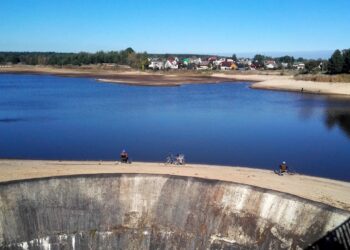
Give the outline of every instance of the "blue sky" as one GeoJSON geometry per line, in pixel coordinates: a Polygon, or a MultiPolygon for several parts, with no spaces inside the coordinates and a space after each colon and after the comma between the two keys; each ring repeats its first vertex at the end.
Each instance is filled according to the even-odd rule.
{"type": "Polygon", "coordinates": [[[226,0],[178,0],[174,1],[160,0],[127,1],[107,0],[0,0],[0,51],[59,51],[66,52],[108,50],[119,50],[130,46],[136,50],[157,53],[215,53],[224,54],[250,52],[266,52],[319,51],[350,48],[350,0],[226,0]]]}

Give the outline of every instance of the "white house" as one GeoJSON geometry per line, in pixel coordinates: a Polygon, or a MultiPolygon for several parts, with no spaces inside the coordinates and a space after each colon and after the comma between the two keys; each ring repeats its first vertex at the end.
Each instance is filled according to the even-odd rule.
{"type": "Polygon", "coordinates": [[[294,63],[293,66],[293,68],[299,70],[303,70],[305,68],[305,64],[303,63],[294,63]]]}
{"type": "Polygon", "coordinates": [[[148,66],[151,69],[156,70],[160,70],[164,69],[164,62],[158,59],[150,59],[150,62],[148,66]]]}
{"type": "Polygon", "coordinates": [[[174,57],[169,57],[164,66],[165,69],[178,69],[178,61],[179,61],[177,57],[173,58],[174,57]]]}
{"type": "Polygon", "coordinates": [[[278,67],[275,61],[273,60],[268,60],[263,64],[265,64],[265,68],[268,69],[276,69],[278,67]]]}
{"type": "Polygon", "coordinates": [[[281,65],[283,68],[288,68],[288,63],[282,62],[281,65]]]}

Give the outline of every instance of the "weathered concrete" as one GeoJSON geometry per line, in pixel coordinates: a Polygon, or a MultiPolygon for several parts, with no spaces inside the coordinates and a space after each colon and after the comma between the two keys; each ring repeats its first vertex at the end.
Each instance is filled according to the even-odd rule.
{"type": "Polygon", "coordinates": [[[347,219],[350,213],[336,208],[290,195],[255,187],[228,182],[188,177],[178,177],[163,175],[125,174],[100,174],[94,175],[57,177],[0,183],[0,249],[172,249],[298,249],[317,239],[325,233],[347,219]]]}

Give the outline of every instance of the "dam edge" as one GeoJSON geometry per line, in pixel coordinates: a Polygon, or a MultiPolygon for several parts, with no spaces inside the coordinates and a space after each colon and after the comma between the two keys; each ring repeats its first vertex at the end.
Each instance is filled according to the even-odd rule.
{"type": "Polygon", "coordinates": [[[183,166],[177,166],[167,165],[163,163],[137,162],[130,164],[123,164],[113,161],[71,161],[25,160],[10,160],[0,159],[0,185],[10,182],[19,182],[29,180],[33,181],[44,178],[84,176],[92,175],[125,174],[144,174],[174,176],[191,177],[202,179],[232,182],[238,184],[247,185],[297,196],[302,198],[336,207],[345,210],[350,211],[350,199],[347,194],[350,192],[350,183],[342,181],[303,175],[293,175],[279,176],[268,170],[233,166],[225,166],[194,164],[187,164],[183,166]]]}

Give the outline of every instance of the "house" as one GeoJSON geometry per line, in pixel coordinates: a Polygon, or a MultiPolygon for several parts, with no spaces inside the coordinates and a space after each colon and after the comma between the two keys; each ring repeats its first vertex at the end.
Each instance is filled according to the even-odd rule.
{"type": "Polygon", "coordinates": [[[188,58],[184,58],[182,62],[184,66],[185,65],[186,66],[190,64],[190,59],[188,58]]]}
{"type": "Polygon", "coordinates": [[[250,59],[248,58],[239,58],[236,64],[238,69],[241,70],[249,70],[254,67],[251,66],[254,65],[250,59]]]}
{"type": "Polygon", "coordinates": [[[177,57],[173,58],[175,57],[169,57],[165,63],[164,68],[167,69],[178,69],[178,63],[179,59],[177,57]]]}
{"type": "Polygon", "coordinates": [[[200,65],[202,61],[201,58],[193,57],[190,58],[190,63],[194,64],[198,66],[200,65]]]}
{"type": "Polygon", "coordinates": [[[224,63],[225,59],[223,58],[219,58],[221,59],[215,59],[217,60],[213,61],[213,65],[217,66],[215,67],[220,67],[223,61],[224,63]]]}
{"type": "Polygon", "coordinates": [[[231,69],[233,62],[226,60],[224,61],[222,61],[220,65],[220,69],[223,70],[231,70],[232,68],[231,69]]]}
{"type": "Polygon", "coordinates": [[[284,62],[281,63],[282,68],[288,68],[289,64],[284,62]]]}
{"type": "Polygon", "coordinates": [[[149,58],[149,63],[148,68],[155,70],[161,70],[165,68],[164,66],[165,66],[163,61],[159,58],[149,58]]]}
{"type": "Polygon", "coordinates": [[[218,60],[219,59],[215,56],[211,56],[213,57],[209,57],[208,60],[209,62],[213,63],[213,62],[218,60]]]}
{"type": "Polygon", "coordinates": [[[208,61],[210,60],[203,60],[203,62],[202,60],[200,64],[197,69],[198,70],[205,70],[210,68],[210,64],[212,64],[208,61]]]}
{"type": "Polygon", "coordinates": [[[231,65],[231,70],[237,70],[238,68],[238,67],[233,61],[231,65]]]}
{"type": "Polygon", "coordinates": [[[255,64],[251,64],[249,67],[249,70],[256,70],[257,68],[255,64]]]}
{"type": "Polygon", "coordinates": [[[265,63],[265,68],[268,69],[275,69],[275,65],[270,63],[266,64],[265,63]]]}
{"type": "Polygon", "coordinates": [[[299,62],[293,64],[293,68],[299,70],[303,70],[305,68],[305,64],[303,63],[297,63],[299,62]]]}
{"type": "Polygon", "coordinates": [[[268,69],[277,69],[278,67],[277,63],[273,60],[266,60],[264,63],[265,68],[268,69]]]}

